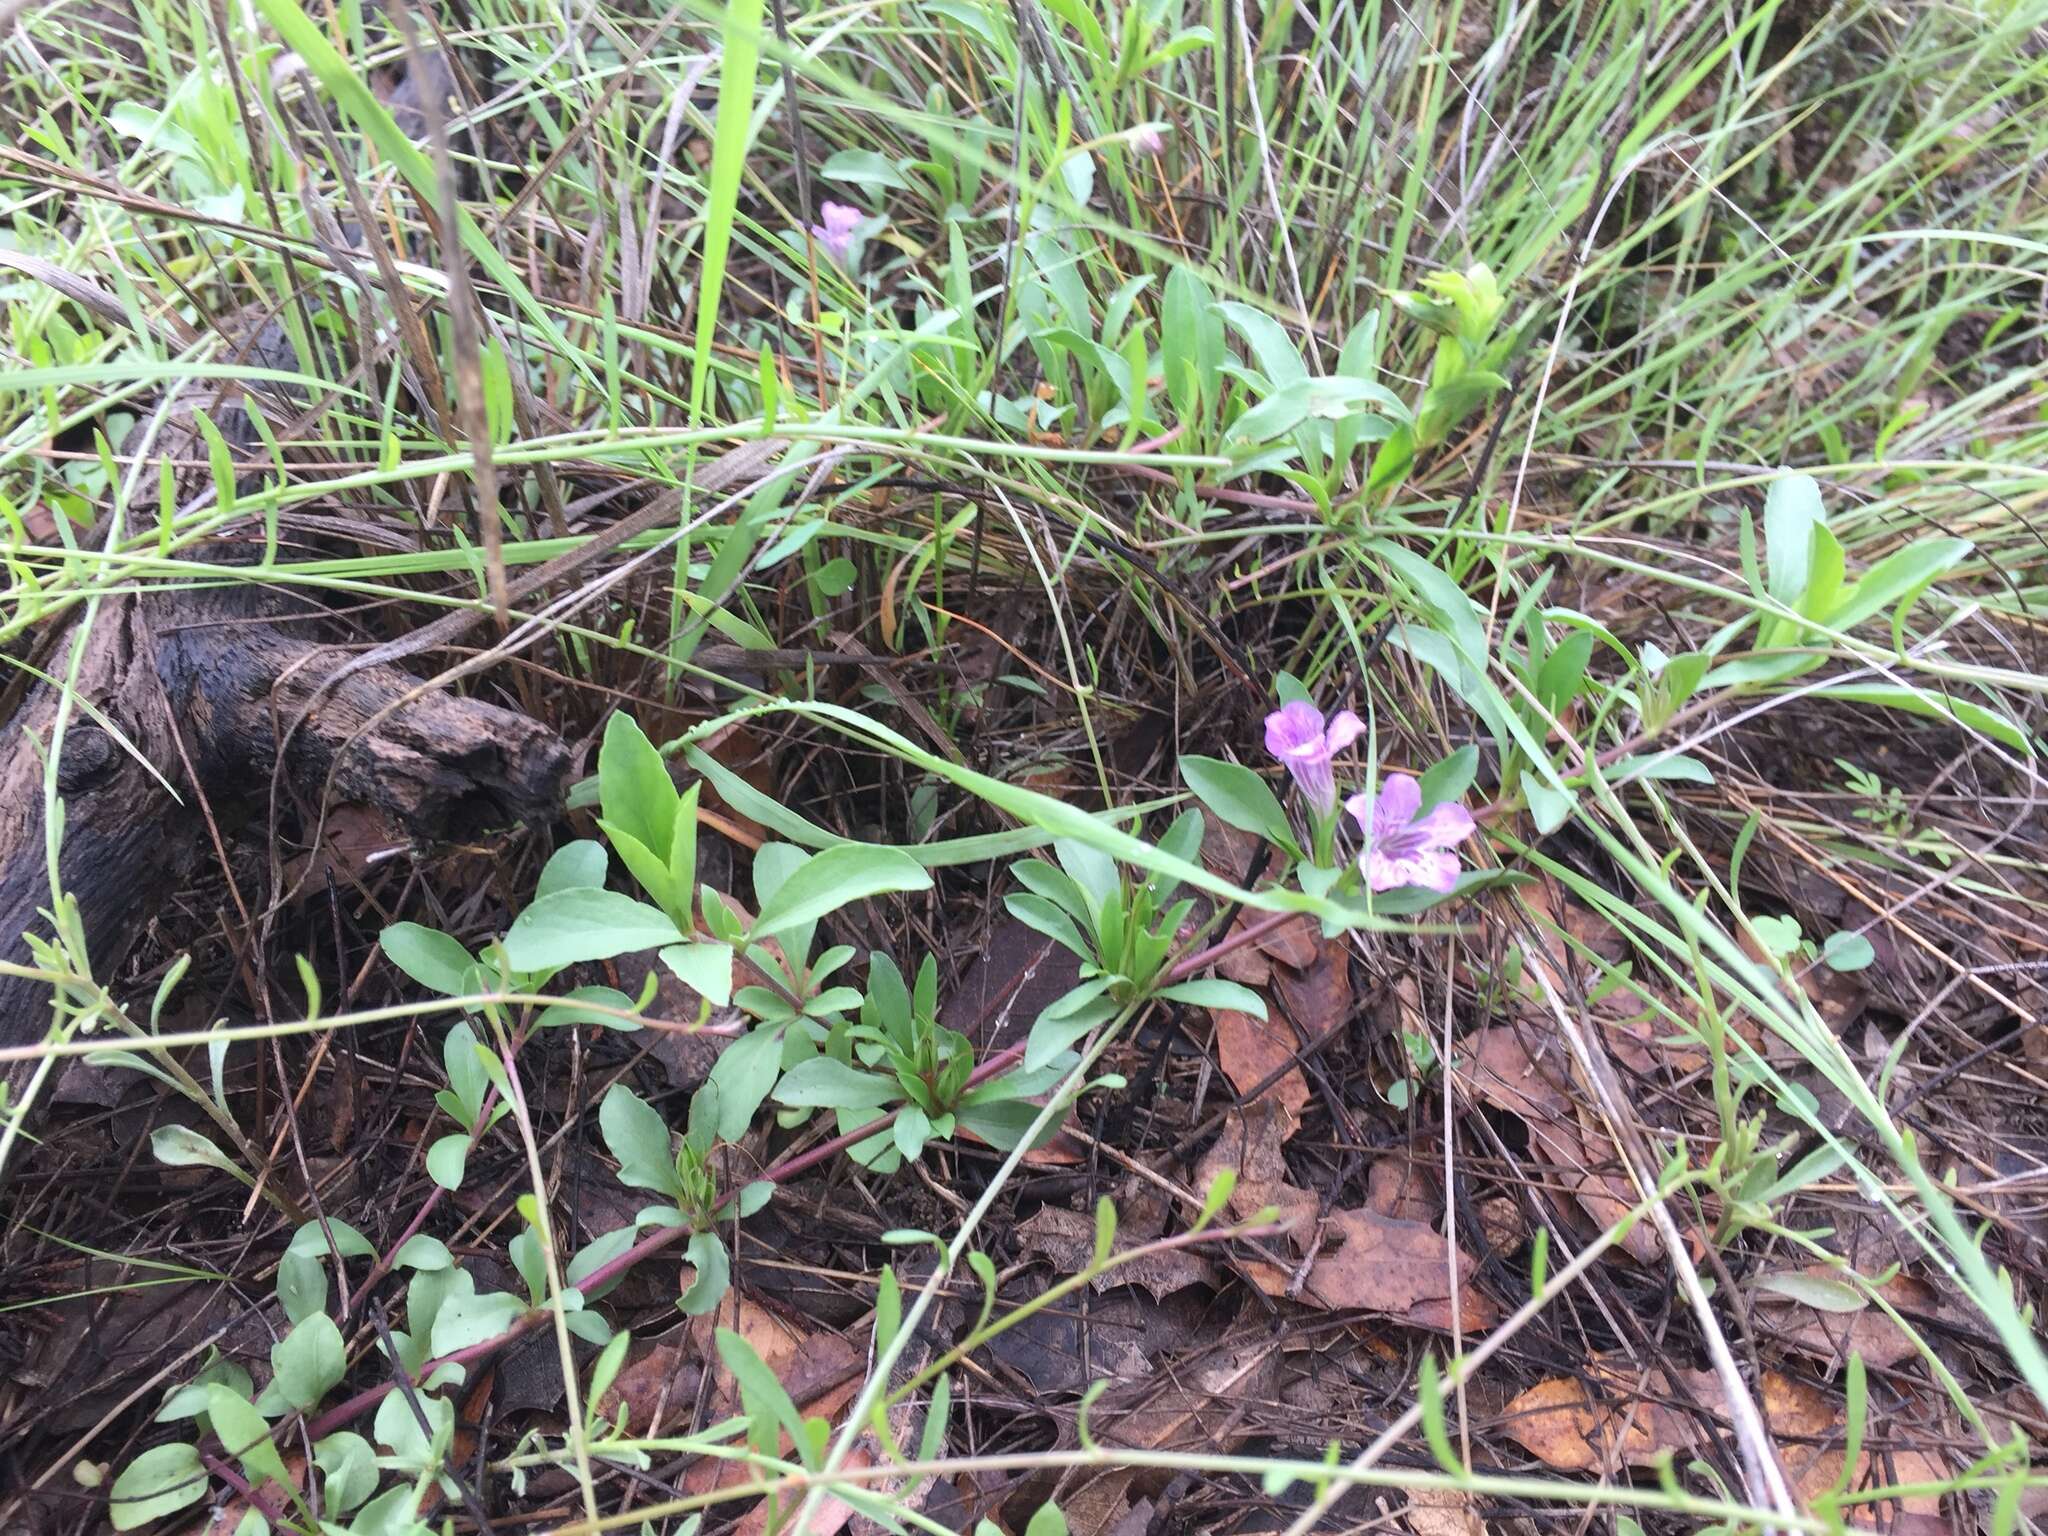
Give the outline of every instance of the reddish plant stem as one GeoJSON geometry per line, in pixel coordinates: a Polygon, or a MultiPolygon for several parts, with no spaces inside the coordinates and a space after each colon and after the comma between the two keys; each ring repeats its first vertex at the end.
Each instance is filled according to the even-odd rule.
{"type": "MultiPolygon", "coordinates": [[[[906,1106],[900,1106],[878,1118],[773,1165],[761,1177],[768,1182],[781,1183],[889,1127],[906,1106]]],[[[424,1363],[417,1374],[424,1381],[446,1364],[468,1365],[492,1356],[551,1319],[551,1310],[542,1308],[523,1313],[505,1333],[424,1363]]],[[[688,1225],[661,1228],[584,1278],[578,1288],[587,1294],[602,1288],[640,1262],[694,1233],[688,1225]]],[[[395,1378],[356,1394],[309,1423],[308,1432],[316,1442],[362,1416],[397,1388],[395,1378]]],[[[979,1086],[1019,1062],[1026,1046],[1021,1041],[982,1062],[969,1077],[966,1087],[979,1086]]]]}
{"type": "Polygon", "coordinates": [[[1234,951],[1259,941],[1303,914],[1292,912],[1270,913],[1252,925],[1236,927],[1217,942],[1187,957],[1171,966],[1166,978],[1169,983],[1181,981],[1211,967],[1217,960],[1234,951]]]}
{"type": "Polygon", "coordinates": [[[286,1528],[286,1516],[272,1501],[266,1498],[235,1468],[216,1455],[204,1452],[201,1459],[208,1469],[229,1485],[269,1522],[273,1530],[286,1528]]]}

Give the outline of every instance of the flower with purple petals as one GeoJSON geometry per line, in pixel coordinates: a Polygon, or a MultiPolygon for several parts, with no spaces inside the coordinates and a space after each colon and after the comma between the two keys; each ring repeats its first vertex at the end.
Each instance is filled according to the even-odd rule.
{"type": "Polygon", "coordinates": [[[1284,765],[1320,820],[1326,821],[1336,810],[1337,794],[1332,765],[1334,755],[1350,745],[1364,730],[1364,724],[1350,709],[1340,711],[1326,723],[1323,713],[1308,702],[1294,699],[1266,717],[1266,745],[1269,752],[1284,765]]]}
{"type": "Polygon", "coordinates": [[[1471,836],[1477,825],[1464,806],[1447,801],[1420,815],[1421,795],[1417,779],[1399,773],[1387,775],[1376,801],[1361,792],[1350,797],[1345,806],[1364,831],[1365,843],[1359,862],[1370,888],[1377,892],[1415,885],[1448,894],[1456,886],[1459,864],[1453,846],[1471,836]]]}
{"type": "Polygon", "coordinates": [[[811,225],[811,232],[820,245],[833,260],[842,265],[848,262],[855,233],[867,216],[859,207],[825,201],[821,208],[823,223],[811,225]]]}

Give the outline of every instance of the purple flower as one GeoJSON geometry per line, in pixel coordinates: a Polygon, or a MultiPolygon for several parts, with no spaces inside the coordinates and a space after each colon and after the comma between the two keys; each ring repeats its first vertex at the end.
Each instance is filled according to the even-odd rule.
{"type": "Polygon", "coordinates": [[[1158,158],[1164,151],[1165,139],[1158,124],[1146,123],[1127,131],[1126,141],[1132,150],[1141,155],[1158,158]]]}
{"type": "Polygon", "coordinates": [[[1349,709],[1340,711],[1326,724],[1324,714],[1308,702],[1297,700],[1266,716],[1266,745],[1269,752],[1285,766],[1319,818],[1329,818],[1337,806],[1337,792],[1332,769],[1333,756],[1351,744],[1364,730],[1363,722],[1349,709]]]}
{"type": "Polygon", "coordinates": [[[1418,781],[1399,773],[1387,775],[1376,802],[1363,793],[1352,795],[1345,807],[1359,823],[1366,838],[1359,864],[1372,891],[1385,891],[1407,886],[1420,886],[1448,894],[1456,884],[1459,865],[1453,846],[1472,835],[1477,824],[1464,806],[1445,802],[1418,816],[1421,801],[1418,781]]]}
{"type": "Polygon", "coordinates": [[[811,232],[828,255],[843,266],[848,260],[854,235],[867,216],[861,208],[827,201],[820,207],[824,222],[811,226],[811,232]]]}

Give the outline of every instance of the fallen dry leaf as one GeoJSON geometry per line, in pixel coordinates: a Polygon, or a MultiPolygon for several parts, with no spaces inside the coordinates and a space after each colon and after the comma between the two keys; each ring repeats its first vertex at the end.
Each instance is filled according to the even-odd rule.
{"type": "MultiPolygon", "coordinates": [[[[1091,1413],[1091,1432],[1102,1444],[1144,1450],[1190,1450],[1227,1454],[1251,1435],[1244,1407],[1263,1398],[1275,1366],[1277,1344],[1262,1340],[1213,1353],[1191,1364],[1176,1363],[1151,1380],[1110,1388],[1091,1413]]],[[[1096,1473],[1082,1473],[1075,1485],[1058,1498],[1074,1536],[1106,1536],[1130,1508],[1132,1484],[1155,1488],[1165,1476],[1127,1467],[1111,1467],[1096,1473]]]]}
{"type": "MultiPolygon", "coordinates": [[[[1446,1239],[1427,1223],[1389,1217],[1369,1209],[1332,1211],[1325,1230],[1325,1244],[1309,1273],[1302,1295],[1332,1309],[1384,1312],[1424,1326],[1448,1328],[1452,1320],[1452,1290],[1446,1239]]],[[[1459,1256],[1459,1323],[1464,1330],[1486,1329],[1498,1320],[1498,1308],[1470,1283],[1477,1266],[1461,1249],[1459,1256]]]]}
{"type": "MultiPolygon", "coordinates": [[[[1180,1247],[1145,1253],[1092,1280],[1090,1288],[1099,1291],[1121,1286],[1138,1286],[1148,1291],[1156,1302],[1197,1283],[1217,1287],[1221,1278],[1215,1266],[1195,1249],[1180,1247]]],[[[1076,1274],[1092,1260],[1095,1238],[1094,1216],[1046,1205],[1015,1229],[1016,1238],[1024,1251],[1042,1254],[1062,1274],[1076,1274]]],[[[1157,1238],[1158,1232],[1133,1231],[1121,1221],[1111,1250],[1117,1254],[1131,1253],[1157,1238]]]]}
{"type": "MultiPolygon", "coordinates": [[[[1563,1065],[1532,1062],[1524,1031],[1506,1025],[1481,1030],[1461,1041],[1453,1075],[1460,1084],[1488,1104],[1521,1117],[1532,1138],[1589,1215],[1603,1227],[1611,1226],[1635,1206],[1633,1187],[1623,1174],[1598,1170],[1618,1160],[1607,1138],[1574,1122],[1574,1102],[1559,1078],[1563,1065]]],[[[1651,1223],[1639,1220],[1622,1240],[1621,1247],[1640,1262],[1651,1263],[1662,1255],[1662,1241],[1651,1223]]]]}
{"type": "Polygon", "coordinates": [[[1342,938],[1318,941],[1304,961],[1289,960],[1275,966],[1272,983],[1280,1008],[1303,1043],[1310,1042],[1342,1025],[1353,1011],[1353,991],[1350,979],[1348,946],[1342,938]]]}
{"type": "Polygon", "coordinates": [[[1279,1099],[1264,1097],[1243,1108],[1229,1111],[1222,1133],[1198,1163],[1194,1186],[1205,1191],[1224,1168],[1236,1169],[1238,1178],[1227,1208],[1235,1218],[1244,1221],[1268,1205],[1279,1208],[1281,1223],[1298,1225],[1313,1218],[1318,1203],[1315,1197],[1291,1185],[1281,1147],[1299,1124],[1279,1099]]]}
{"type": "Polygon", "coordinates": [[[1366,1207],[1380,1215],[1407,1221],[1428,1222],[1436,1220],[1442,1213],[1442,1202],[1437,1197],[1434,1182],[1419,1162],[1400,1151],[1375,1159],[1368,1169],[1366,1207]]]}
{"type": "MultiPolygon", "coordinates": [[[[1508,1403],[1505,1431],[1555,1471],[1586,1471],[1605,1467],[1610,1457],[1620,1466],[1649,1466],[1666,1452],[1681,1456],[1700,1448],[1702,1431],[1693,1414],[1676,1407],[1672,1381],[1681,1382],[1692,1402],[1725,1423],[1724,1398],[1718,1379],[1709,1371],[1643,1372],[1594,1362],[1590,1374],[1595,1391],[1577,1377],[1545,1380],[1508,1403]]],[[[1766,1369],[1756,1395],[1791,1488],[1802,1504],[1839,1485],[1844,1464],[1844,1409],[1841,1401],[1811,1382],[1766,1369]]],[[[1855,1485],[1863,1483],[1871,1465],[1867,1452],[1859,1460],[1855,1485]]],[[[1915,1460],[1914,1475],[1896,1479],[1911,1482],[1935,1463],[1915,1460]]],[[[1900,1463],[1918,1453],[1900,1453],[1900,1463]]]]}
{"type": "MultiPolygon", "coordinates": [[[[1830,1366],[1843,1365],[1852,1354],[1862,1356],[1867,1367],[1886,1368],[1916,1356],[1918,1352],[1909,1335],[1874,1303],[1854,1312],[1829,1312],[1760,1289],[1755,1298],[1757,1315],[1777,1339],[1805,1355],[1830,1366]]],[[[1901,1271],[1878,1290],[1892,1306],[1907,1314],[1935,1312],[1940,1301],[1934,1286],[1901,1271]]],[[[1835,1272],[1822,1264],[1798,1272],[1825,1280],[1835,1280],[1835,1272]]]]}
{"type": "Polygon", "coordinates": [[[656,1433],[661,1426],[673,1425],[676,1408],[692,1412],[695,1376],[690,1353],[680,1345],[689,1335],[673,1334],[638,1353],[623,1366],[597,1409],[616,1424],[624,1412],[625,1422],[633,1433],[644,1435],[656,1433]]]}
{"type": "Polygon", "coordinates": [[[1402,1517],[1413,1536],[1485,1536],[1485,1529],[1473,1508],[1471,1494],[1459,1489],[1425,1488],[1410,1492],[1408,1505],[1402,1517]]]}
{"type": "Polygon", "coordinates": [[[1284,1020],[1273,1016],[1264,1021],[1232,1009],[1213,1010],[1218,1061],[1224,1073],[1241,1096],[1250,1093],[1283,1067],[1287,1068],[1259,1097],[1278,1099],[1298,1125],[1299,1113],[1310,1099],[1309,1085],[1299,1066],[1287,1066],[1298,1055],[1299,1043],[1293,1030],[1284,1020]]]}
{"type": "MultiPolygon", "coordinates": [[[[1553,1470],[1577,1472],[1603,1469],[1610,1465],[1647,1466],[1665,1452],[1688,1449],[1694,1443],[1690,1424],[1678,1411],[1642,1397],[1629,1401],[1626,1394],[1607,1383],[1608,1395],[1597,1401],[1584,1381],[1574,1378],[1557,1378],[1543,1381],[1512,1399],[1505,1410],[1504,1431],[1553,1470]]],[[[1665,1385],[1654,1371],[1644,1384],[1647,1391],[1655,1391],[1665,1385]]]]}

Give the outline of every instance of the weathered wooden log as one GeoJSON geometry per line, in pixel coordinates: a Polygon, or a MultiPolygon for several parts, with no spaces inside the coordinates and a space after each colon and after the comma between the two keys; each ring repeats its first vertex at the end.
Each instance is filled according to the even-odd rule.
{"type": "MultiPolygon", "coordinates": [[[[106,598],[90,629],[78,674],[78,693],[107,723],[74,706],[57,764],[64,832],[58,878],[79,907],[94,973],[105,979],[125,956],[156,903],[197,872],[210,847],[203,801],[223,834],[271,810],[273,782],[306,813],[341,803],[374,807],[421,840],[466,836],[558,810],[569,765],[567,749],[551,730],[520,713],[423,687],[419,678],[391,666],[341,674],[350,651],[321,643],[319,606],[224,567],[221,585],[106,598]]],[[[49,930],[39,910],[50,905],[43,816],[44,767],[60,698],[57,688],[37,685],[0,733],[0,956],[26,960],[25,932],[49,930]]],[[[41,1039],[51,1021],[51,988],[38,981],[0,976],[0,1045],[24,1045],[41,1039]]],[[[52,678],[66,675],[78,625],[45,665],[52,678]]],[[[223,563],[238,552],[229,545],[213,552],[223,563]]]]}

